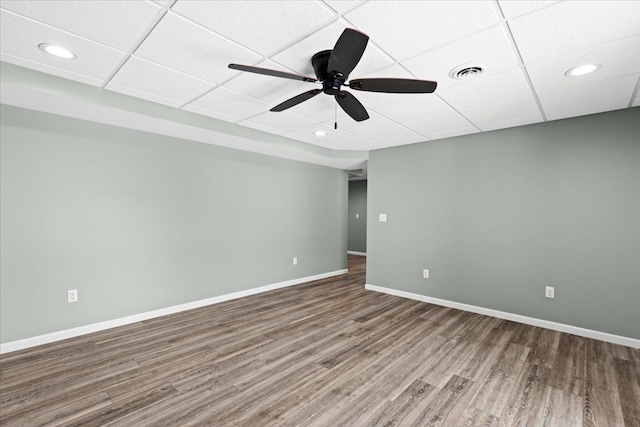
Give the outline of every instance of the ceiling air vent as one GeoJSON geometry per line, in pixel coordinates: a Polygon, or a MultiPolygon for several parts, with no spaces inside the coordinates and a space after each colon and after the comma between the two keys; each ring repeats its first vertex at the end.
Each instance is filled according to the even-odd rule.
{"type": "Polygon", "coordinates": [[[467,80],[478,76],[486,71],[487,67],[482,64],[464,64],[454,68],[449,74],[451,78],[461,80],[467,80]]]}

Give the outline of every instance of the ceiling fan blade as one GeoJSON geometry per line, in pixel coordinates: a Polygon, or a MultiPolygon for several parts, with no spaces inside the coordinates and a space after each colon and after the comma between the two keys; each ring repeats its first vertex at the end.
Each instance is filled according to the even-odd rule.
{"type": "Polygon", "coordinates": [[[366,35],[356,30],[347,28],[343,32],[339,38],[329,58],[327,70],[331,73],[338,73],[343,75],[345,80],[359,62],[365,50],[369,37],[366,35]]]}
{"type": "Polygon", "coordinates": [[[349,86],[351,89],[364,91],[392,93],[430,93],[434,92],[437,86],[437,82],[424,80],[393,78],[367,78],[365,79],[357,79],[349,81],[349,86]]]}
{"type": "Polygon", "coordinates": [[[317,82],[317,79],[286,72],[275,70],[257,67],[237,64],[230,64],[227,66],[231,69],[265,75],[296,80],[308,82],[317,82]]]}
{"type": "Polygon", "coordinates": [[[369,119],[369,115],[363,105],[350,93],[342,90],[339,94],[335,95],[336,100],[342,109],[351,117],[358,122],[369,119]]]}
{"type": "Polygon", "coordinates": [[[283,111],[294,106],[311,98],[317,95],[323,91],[320,89],[315,89],[303,93],[293,97],[279,104],[271,109],[270,111],[274,112],[278,112],[283,111]]]}

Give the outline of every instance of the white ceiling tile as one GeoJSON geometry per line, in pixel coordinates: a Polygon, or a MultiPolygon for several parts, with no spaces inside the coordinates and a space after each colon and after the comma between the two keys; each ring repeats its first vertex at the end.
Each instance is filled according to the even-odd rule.
{"type": "Polygon", "coordinates": [[[454,108],[458,110],[465,110],[505,101],[511,99],[526,97],[531,95],[531,91],[520,68],[510,70],[499,73],[473,79],[461,84],[435,91],[454,108]]]}
{"type": "Polygon", "coordinates": [[[479,1],[370,1],[346,14],[345,18],[367,34],[379,46],[397,60],[404,59],[451,42],[478,31],[498,24],[499,20],[490,1],[479,1]]]}
{"type": "Polygon", "coordinates": [[[125,53],[87,40],[68,33],[0,9],[0,51],[5,54],[24,59],[94,79],[102,80],[106,79],[124,57],[125,53]],[[78,59],[70,60],[58,58],[41,51],[37,46],[43,42],[50,43],[65,47],[77,55],[78,59]]]}
{"type": "Polygon", "coordinates": [[[350,121],[345,127],[345,120],[338,123],[338,126],[355,133],[361,136],[383,144],[387,144],[397,139],[417,138],[418,136],[415,132],[409,129],[391,121],[380,115],[374,112],[369,112],[371,118],[364,122],[360,122],[350,121]],[[355,125],[360,125],[359,127],[355,125]]]}
{"type": "Polygon", "coordinates": [[[205,116],[233,123],[237,122],[237,118],[224,114],[215,112],[194,106],[190,104],[183,107],[184,110],[199,114],[205,116]]]}
{"type": "Polygon", "coordinates": [[[238,123],[241,125],[267,131],[278,134],[283,133],[290,132],[297,129],[317,123],[317,122],[306,117],[289,111],[275,112],[268,111],[264,113],[238,123]]]}
{"type": "Polygon", "coordinates": [[[329,5],[332,9],[341,14],[351,10],[359,5],[363,4],[365,2],[362,0],[357,0],[353,1],[347,0],[325,0],[325,3],[329,5]]]}
{"type": "MultiPolygon", "coordinates": [[[[416,138],[420,137],[413,131],[371,110],[368,111],[370,118],[364,121],[357,122],[349,117],[341,111],[338,116],[338,128],[386,145],[390,141],[401,139],[416,138]]],[[[328,126],[333,122],[329,122],[328,126]]]]}
{"type": "Polygon", "coordinates": [[[386,142],[386,146],[390,147],[404,145],[419,143],[426,142],[430,139],[424,136],[420,135],[419,137],[415,138],[405,138],[386,142]]]}
{"type": "Polygon", "coordinates": [[[483,106],[477,108],[460,111],[469,121],[480,127],[489,123],[499,122],[510,119],[537,117],[539,122],[543,120],[538,107],[533,97],[529,97],[514,99],[499,103],[483,106]]]}
{"type": "Polygon", "coordinates": [[[579,1],[565,1],[509,22],[511,30],[524,62],[529,63],[559,56],[574,51],[600,45],[608,42],[640,33],[640,1],[619,1],[609,0],[605,1],[595,0],[579,1]]]}
{"type": "Polygon", "coordinates": [[[165,105],[177,108],[181,106],[182,102],[165,98],[152,94],[116,84],[110,83],[104,88],[112,91],[124,94],[130,96],[165,105]]]}
{"type": "MultiPolygon", "coordinates": [[[[333,120],[335,116],[336,106],[336,102],[335,97],[321,93],[320,94],[291,108],[291,111],[305,116],[317,121],[322,122],[333,120]]],[[[341,107],[337,107],[339,111],[341,107]]]]}
{"type": "Polygon", "coordinates": [[[289,133],[280,134],[281,136],[293,139],[302,142],[334,150],[339,148],[334,146],[328,141],[324,137],[322,138],[313,137],[309,137],[306,135],[300,135],[289,133]]]}
{"type": "Polygon", "coordinates": [[[135,52],[136,56],[164,65],[168,67],[214,83],[219,83],[239,73],[238,71],[229,69],[228,64],[232,62],[246,64],[253,64],[259,60],[259,56],[221,37],[170,12],[165,16],[135,52]]]}
{"type": "Polygon", "coordinates": [[[634,73],[640,72],[640,36],[634,36],[596,47],[579,51],[549,60],[537,62],[526,67],[536,92],[544,92],[588,83],[634,73]],[[583,64],[598,64],[602,65],[600,69],[590,74],[576,77],[566,77],[565,72],[574,67],[583,64]]]}
{"type": "Polygon", "coordinates": [[[627,108],[628,104],[628,98],[620,98],[620,99],[602,103],[581,105],[577,105],[560,109],[550,108],[547,114],[548,120],[557,120],[566,118],[577,117],[585,115],[600,113],[627,108]]]}
{"type": "Polygon", "coordinates": [[[334,18],[334,14],[326,7],[315,1],[278,1],[274,0],[264,1],[193,1],[179,0],[172,10],[185,16],[248,48],[265,55],[269,54],[296,40],[334,18]]]}
{"type": "Polygon", "coordinates": [[[544,0],[498,0],[500,7],[505,18],[510,19],[527,14],[552,5],[558,2],[560,0],[552,0],[548,1],[544,0]]]}
{"type": "Polygon", "coordinates": [[[523,126],[528,124],[539,123],[543,121],[543,120],[539,113],[538,114],[530,116],[506,118],[502,120],[490,122],[485,123],[477,125],[482,131],[489,131],[493,130],[509,128],[519,126],[523,126]]]}
{"type": "Polygon", "coordinates": [[[440,132],[436,132],[430,135],[431,140],[443,139],[448,138],[465,135],[476,133],[480,132],[474,127],[469,126],[464,128],[449,130],[444,131],[440,132]]]}
{"type": "Polygon", "coordinates": [[[336,130],[331,126],[325,123],[316,123],[284,134],[283,136],[287,136],[296,139],[317,145],[338,149],[356,149],[361,147],[368,146],[375,143],[370,140],[339,129],[336,130]],[[320,130],[325,132],[324,136],[317,136],[313,133],[320,130]]]}
{"type": "MultiPolygon", "coordinates": [[[[268,111],[271,107],[267,104],[233,91],[227,89],[223,87],[219,87],[193,102],[189,105],[199,109],[223,115],[232,117],[234,122],[246,118],[268,111]]],[[[186,106],[185,109],[190,110],[186,106]]]]}
{"type": "Polygon", "coordinates": [[[426,117],[412,123],[409,123],[407,126],[417,132],[430,138],[438,133],[461,129],[473,128],[473,126],[459,114],[454,112],[442,115],[426,117]]]}
{"type": "Polygon", "coordinates": [[[437,80],[439,88],[460,84],[462,81],[451,78],[449,74],[451,70],[463,64],[475,65],[476,64],[486,66],[485,74],[489,75],[516,67],[518,63],[506,34],[500,25],[487,30],[403,62],[407,69],[419,78],[427,80],[437,80]]]}
{"type": "Polygon", "coordinates": [[[447,114],[452,112],[451,108],[439,98],[431,94],[410,94],[412,95],[399,101],[374,108],[375,111],[399,123],[407,123],[414,122],[425,117],[447,114]]]}
{"type": "Polygon", "coordinates": [[[278,130],[272,127],[264,125],[260,123],[257,123],[245,121],[240,123],[235,123],[238,125],[242,126],[259,130],[267,133],[276,134],[282,134],[278,130]]]}
{"type": "MultiPolygon", "coordinates": [[[[236,77],[224,84],[225,87],[260,100],[274,106],[296,95],[312,89],[322,87],[318,84],[312,84],[305,82],[246,72],[241,72],[236,77]]],[[[278,70],[280,71],[293,72],[271,61],[263,61],[257,65],[258,67],[278,70]]]]}
{"type": "Polygon", "coordinates": [[[339,146],[334,149],[341,150],[367,151],[374,149],[383,148],[386,146],[375,141],[371,141],[363,145],[357,144],[358,143],[353,143],[348,140],[344,142],[339,146]]]}
{"type": "MultiPolygon", "coordinates": [[[[331,50],[344,30],[348,25],[341,21],[336,21],[330,25],[314,33],[276,55],[272,57],[273,60],[301,74],[315,77],[314,71],[311,62],[312,56],[318,52],[325,50],[331,50]]],[[[352,77],[359,77],[366,74],[392,65],[393,61],[380,51],[373,43],[369,43],[360,61],[351,74],[352,77]]]]}
{"type": "Polygon", "coordinates": [[[541,103],[546,115],[549,120],[588,114],[627,107],[638,78],[638,73],[613,79],[590,83],[578,86],[573,86],[549,92],[543,92],[538,94],[541,103]]]}
{"type": "MultiPolygon", "coordinates": [[[[116,85],[120,88],[124,87],[139,92],[178,102],[178,106],[191,100],[214,87],[214,85],[204,81],[133,56],[132,55],[111,80],[107,88],[112,90],[116,85]]],[[[135,96],[134,92],[129,94],[135,96]]]]}
{"type": "Polygon", "coordinates": [[[22,58],[12,56],[4,53],[0,53],[0,61],[12,64],[52,75],[98,87],[102,86],[103,80],[89,77],[68,71],[32,61],[22,58]]]}
{"type": "Polygon", "coordinates": [[[124,64],[105,88],[176,108],[195,98],[184,110],[335,150],[369,150],[535,123],[543,120],[523,70],[518,65],[502,16],[506,16],[546,115],[550,120],[628,107],[630,98],[638,107],[638,96],[633,96],[640,70],[640,1],[527,1],[523,0],[453,1],[241,1],[235,2],[159,1],[2,1],[0,60],[99,87],[123,62],[124,64]],[[313,53],[332,48],[345,27],[355,27],[372,37],[360,62],[351,74],[351,78],[392,77],[437,80],[436,94],[391,94],[349,90],[368,109],[371,119],[357,123],[337,107],[334,98],[323,93],[282,113],[268,112],[271,107],[320,85],[227,69],[231,62],[314,76],[310,61],[313,53]],[[464,63],[480,63],[489,67],[485,75],[461,82],[448,77],[449,70],[464,63]],[[42,53],[36,46],[44,41],[64,44],[81,57],[75,61],[61,60],[42,53]],[[585,61],[603,64],[596,73],[578,78],[564,78],[564,71],[585,61]],[[160,5],[171,8],[128,61],[125,53],[160,16],[160,5]],[[318,128],[326,128],[327,136],[319,139],[311,133],[318,128]],[[332,129],[337,109],[338,130],[332,129]]]}
{"type": "Polygon", "coordinates": [[[125,51],[134,47],[134,43],[144,34],[160,10],[159,6],[148,2],[136,1],[45,1],[8,1],[2,0],[2,7],[61,29],[97,42],[125,51]]]}

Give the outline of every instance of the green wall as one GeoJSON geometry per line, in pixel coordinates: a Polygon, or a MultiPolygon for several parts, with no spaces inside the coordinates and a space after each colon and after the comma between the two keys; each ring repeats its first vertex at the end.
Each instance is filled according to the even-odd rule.
{"type": "Polygon", "coordinates": [[[289,280],[346,268],[347,234],[347,181],[345,171],[41,113],[2,106],[1,129],[0,338],[3,343],[289,280]],[[79,303],[66,303],[66,290],[79,289],[79,303]],[[291,265],[293,256],[298,256],[298,266],[291,265]]]}
{"type": "Polygon", "coordinates": [[[348,187],[348,241],[347,246],[349,251],[365,253],[367,245],[366,241],[367,209],[367,180],[359,180],[357,181],[350,181],[348,187]]]}
{"type": "Polygon", "coordinates": [[[640,107],[612,112],[375,151],[371,152],[368,169],[369,193],[367,283],[375,285],[640,339],[640,128],[640,107]],[[556,299],[545,299],[545,285],[555,286],[556,299]],[[388,223],[378,222],[378,213],[388,214],[388,223]],[[430,279],[422,279],[422,269],[430,269],[430,279]]]}

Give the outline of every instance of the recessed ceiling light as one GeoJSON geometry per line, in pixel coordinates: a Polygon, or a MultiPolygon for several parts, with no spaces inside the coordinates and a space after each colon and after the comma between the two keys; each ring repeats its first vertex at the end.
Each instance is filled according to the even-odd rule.
{"type": "Polygon", "coordinates": [[[599,69],[602,66],[599,64],[585,64],[572,68],[565,73],[565,76],[570,77],[575,77],[585,75],[593,72],[599,69]]]}
{"type": "Polygon", "coordinates": [[[321,137],[326,135],[326,132],[321,130],[319,130],[314,132],[314,135],[318,137],[321,137]]]}
{"type": "Polygon", "coordinates": [[[43,51],[49,54],[60,58],[67,59],[77,59],[76,55],[67,49],[60,46],[48,43],[41,43],[38,47],[43,51]]]}

